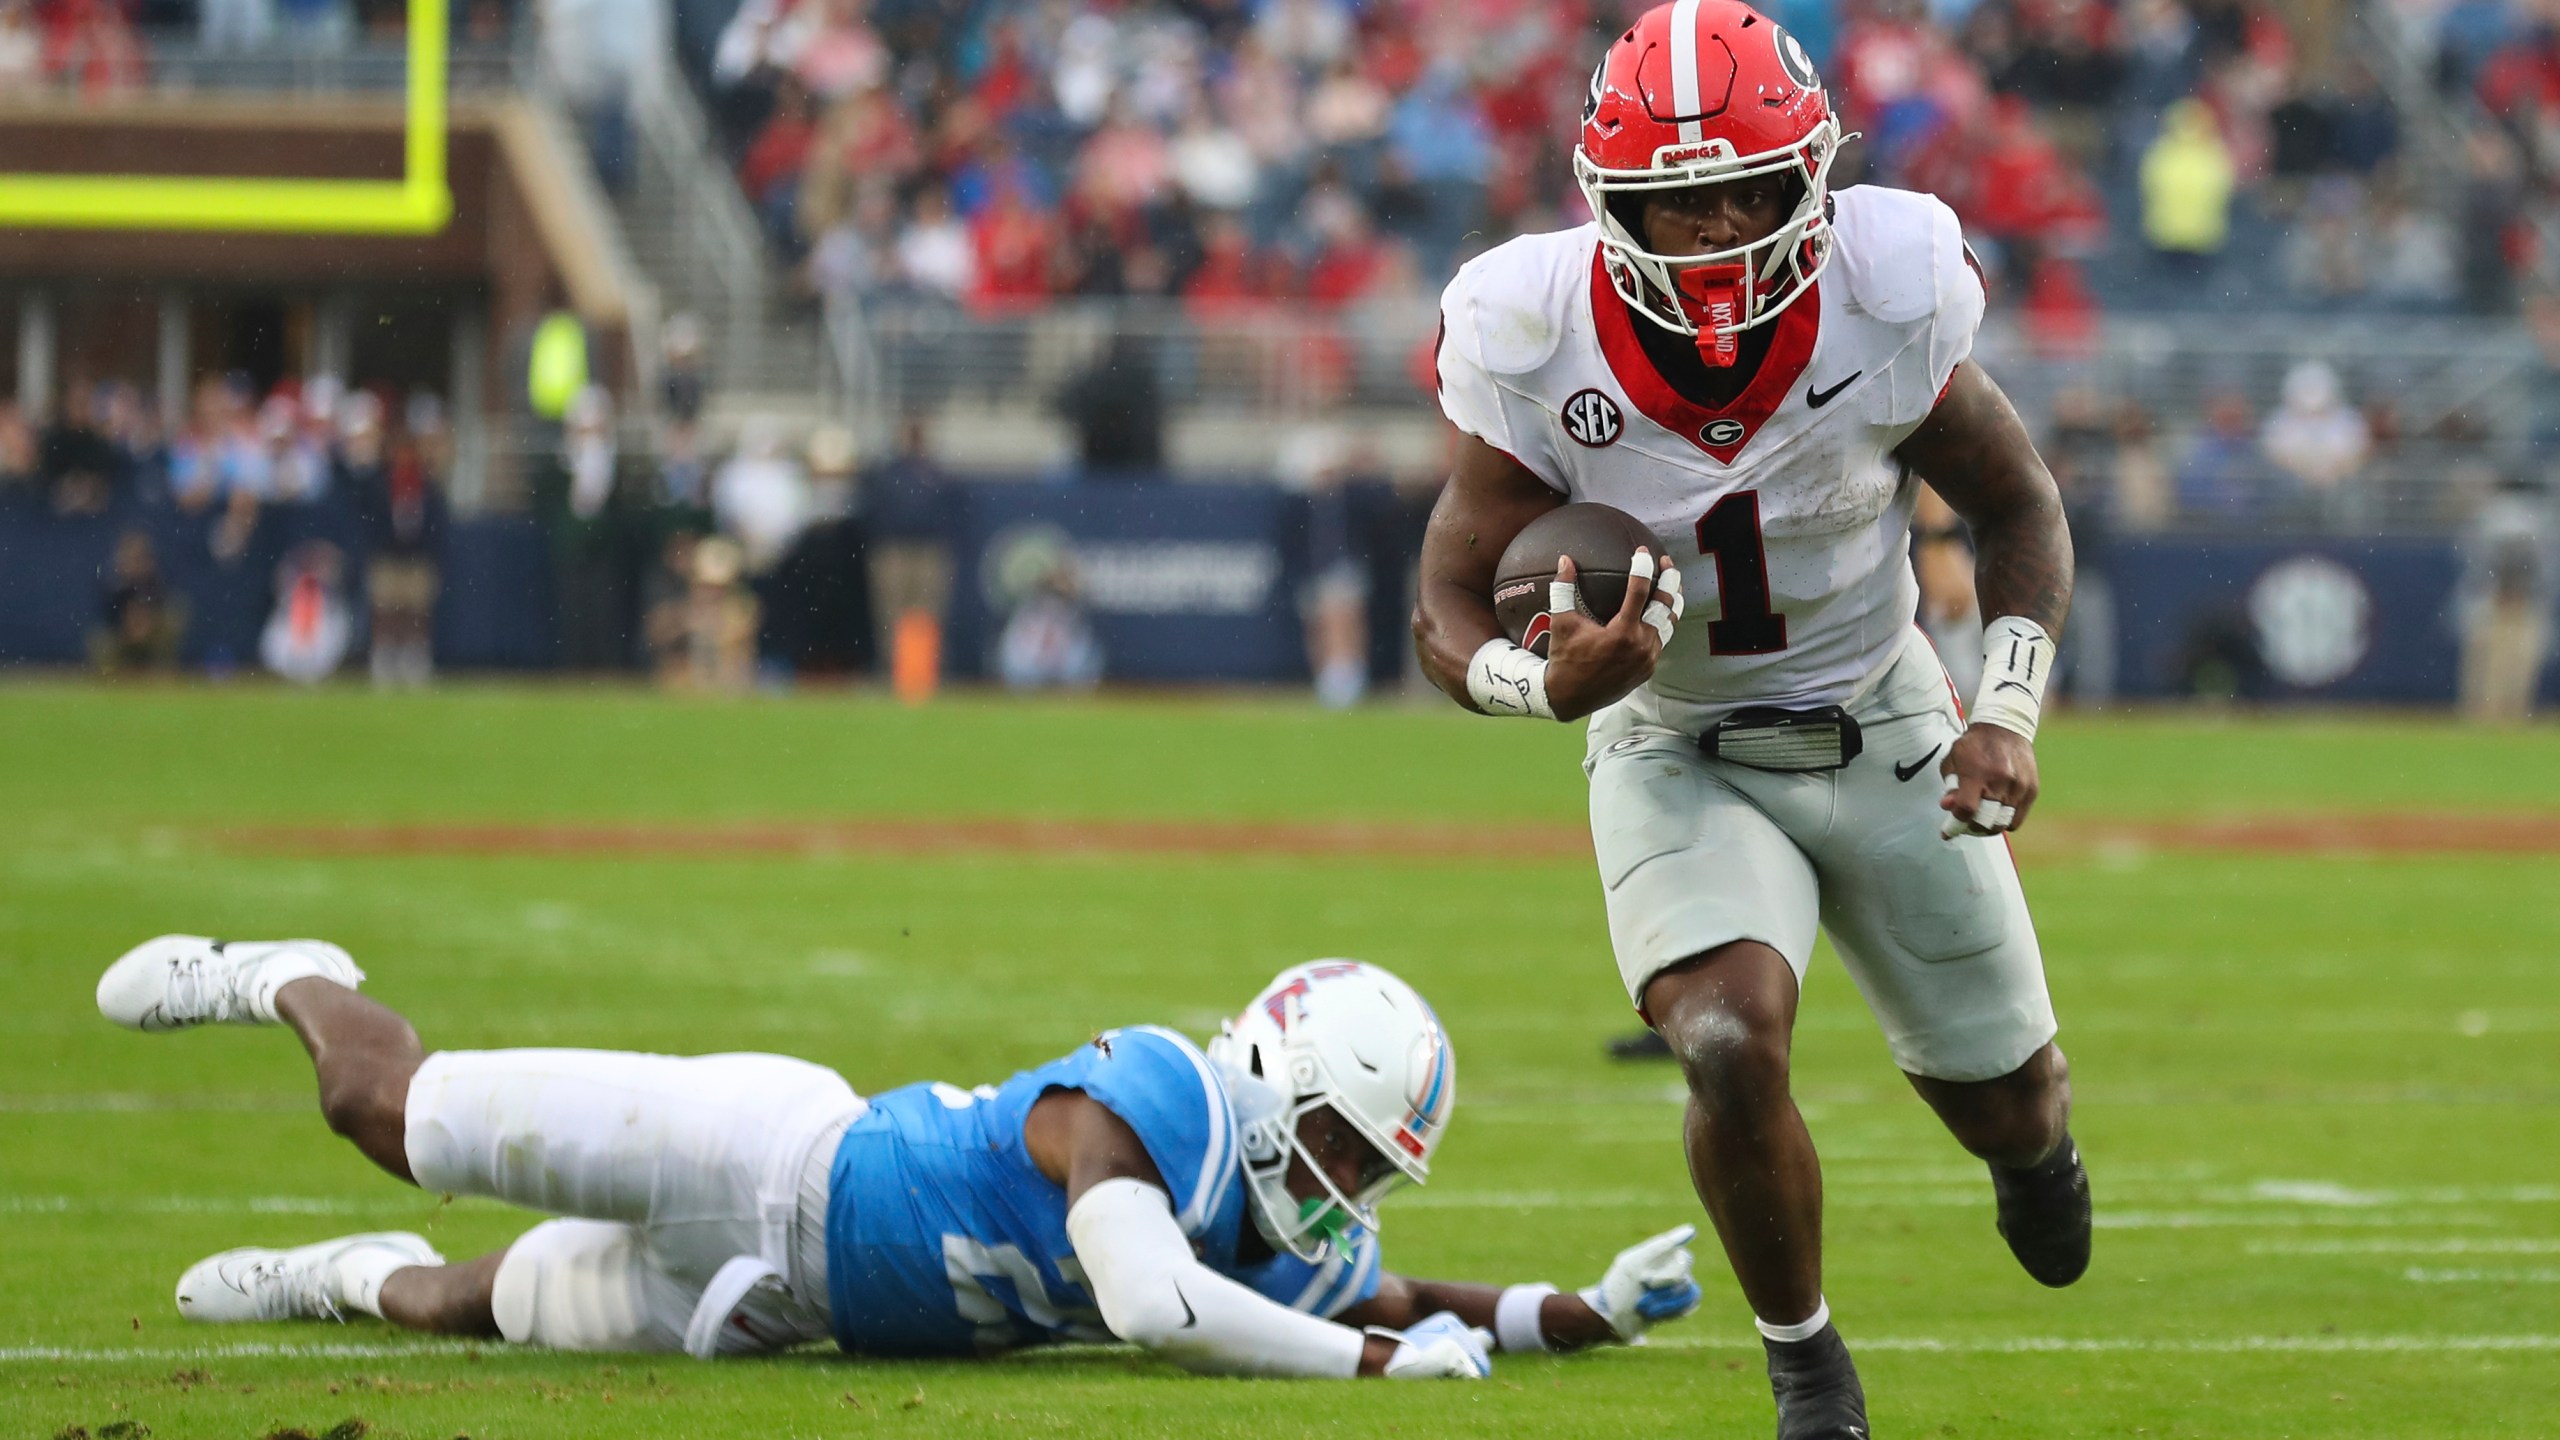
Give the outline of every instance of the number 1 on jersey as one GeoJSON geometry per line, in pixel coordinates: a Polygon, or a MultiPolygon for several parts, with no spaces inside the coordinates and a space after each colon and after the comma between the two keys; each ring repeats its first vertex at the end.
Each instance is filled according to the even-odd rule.
{"type": "Polygon", "coordinates": [[[1755,655],[1783,651],[1788,645],[1786,617],[1771,610],[1767,562],[1760,527],[1757,491],[1741,491],[1721,498],[1697,521],[1695,534],[1700,552],[1714,557],[1722,617],[1708,624],[1709,653],[1720,655],[1755,655]]]}

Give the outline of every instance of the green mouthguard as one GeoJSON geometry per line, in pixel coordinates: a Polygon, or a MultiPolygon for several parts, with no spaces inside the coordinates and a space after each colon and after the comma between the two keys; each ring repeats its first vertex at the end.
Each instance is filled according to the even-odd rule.
{"type": "Polygon", "coordinates": [[[1328,1198],[1301,1199],[1299,1217],[1302,1225],[1336,1248],[1341,1248],[1352,1222],[1343,1209],[1328,1198]]]}

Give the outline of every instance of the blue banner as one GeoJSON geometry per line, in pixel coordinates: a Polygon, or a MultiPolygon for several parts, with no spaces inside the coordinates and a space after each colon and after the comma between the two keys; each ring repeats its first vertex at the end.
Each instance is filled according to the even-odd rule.
{"type": "Polygon", "coordinates": [[[2456,545],[2444,539],[2148,537],[2117,541],[2105,558],[2118,612],[2121,693],[2144,696],[2226,693],[2253,700],[2310,700],[2445,704],[2455,698],[2460,641],[2454,603],[2462,568],[2456,545]]]}
{"type": "Polygon", "coordinates": [[[958,676],[994,676],[1008,621],[1042,594],[1055,597],[1090,626],[1103,678],[1114,681],[1270,682],[1306,676],[1303,634],[1296,607],[1296,538],[1304,501],[1272,487],[1163,483],[1071,487],[1016,483],[970,483],[956,487],[955,586],[946,632],[946,664],[958,676]]]}

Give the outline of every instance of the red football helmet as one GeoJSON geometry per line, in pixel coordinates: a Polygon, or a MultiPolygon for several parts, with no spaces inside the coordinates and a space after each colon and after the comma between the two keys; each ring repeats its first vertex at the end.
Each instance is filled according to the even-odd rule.
{"type": "Polygon", "coordinates": [[[1611,45],[1592,76],[1573,168],[1599,229],[1604,261],[1615,288],[1637,313],[1671,330],[1694,337],[1709,363],[1731,363],[1740,333],[1774,318],[1809,290],[1832,256],[1826,181],[1843,136],[1810,60],[1793,36],[1739,0],[1676,0],[1648,11],[1611,45]],[[1641,239],[1641,194],[1767,175],[1784,175],[1796,184],[1794,211],[1770,236],[1753,244],[1698,254],[1654,254],[1641,239]]]}

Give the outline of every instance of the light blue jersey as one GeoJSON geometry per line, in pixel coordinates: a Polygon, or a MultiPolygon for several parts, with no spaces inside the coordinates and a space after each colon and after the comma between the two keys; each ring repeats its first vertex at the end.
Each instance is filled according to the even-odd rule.
{"type": "Polygon", "coordinates": [[[1038,1172],[1024,1146],[1024,1125],[1032,1105],[1051,1089],[1078,1089],[1107,1107],[1136,1133],[1169,1189],[1179,1222],[1202,1262],[1284,1305],[1328,1318],[1376,1293],[1379,1275],[1375,1238],[1356,1229],[1320,1264],[1283,1254],[1248,1266],[1237,1260],[1239,1242],[1251,1224],[1235,1120],[1222,1080],[1200,1049],[1178,1034],[1152,1026],[1106,1033],[1076,1052],[990,1088],[919,1083],[872,1098],[869,1112],[848,1129],[834,1163],[827,1221],[829,1296],[836,1338],[847,1352],[896,1355],[970,1354],[1056,1340],[1110,1340],[1067,1236],[1065,1191],[1038,1172]]]}

